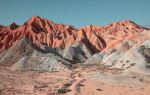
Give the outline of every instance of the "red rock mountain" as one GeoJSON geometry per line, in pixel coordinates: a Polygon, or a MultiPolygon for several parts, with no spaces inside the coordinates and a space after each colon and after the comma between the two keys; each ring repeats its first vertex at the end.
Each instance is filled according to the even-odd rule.
{"type": "Polygon", "coordinates": [[[41,18],[37,16],[34,16],[26,22],[24,24],[20,26],[14,23],[13,23],[9,26],[4,26],[0,25],[0,52],[2,52],[6,50],[14,44],[18,42],[17,41],[24,37],[29,39],[30,40],[39,47],[45,45],[46,45],[53,48],[56,47],[65,48],[77,42],[81,42],[85,44],[90,48],[91,48],[94,53],[96,52],[100,52],[106,48],[114,47],[112,46],[116,43],[120,42],[125,39],[132,36],[133,35],[144,30],[145,28],[142,27],[129,20],[123,21],[118,22],[110,24],[107,26],[96,26],[92,25],[80,28],[80,29],[75,28],[74,26],[62,24],[57,24],[51,21],[44,18],[41,18]]]}

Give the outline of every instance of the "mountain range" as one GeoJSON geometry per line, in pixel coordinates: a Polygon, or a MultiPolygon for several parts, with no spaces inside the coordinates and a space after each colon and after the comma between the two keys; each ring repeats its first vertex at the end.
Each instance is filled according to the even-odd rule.
{"type": "MultiPolygon", "coordinates": [[[[72,64],[78,64],[76,63],[85,64],[92,64],[100,62],[104,64],[108,64],[115,67],[126,69],[130,68],[130,66],[122,67],[118,62],[125,59],[119,59],[131,52],[133,48],[141,49],[141,51],[144,57],[143,61],[144,63],[146,58],[148,64],[149,62],[149,54],[145,54],[145,48],[147,53],[150,50],[144,47],[143,51],[141,47],[144,42],[150,40],[150,30],[135,23],[133,21],[127,20],[112,23],[105,26],[99,26],[91,25],[79,28],[79,29],[71,25],[61,24],[54,23],[54,22],[44,18],[38,16],[34,16],[31,18],[22,25],[18,25],[15,23],[10,24],[12,25],[6,26],[0,25],[0,66],[7,67],[14,70],[51,70],[49,71],[56,70],[67,70],[72,69],[72,64]]],[[[134,59],[128,59],[129,61],[134,59]]],[[[133,65],[133,61],[130,65],[133,65]]],[[[121,64],[124,65],[123,61],[121,64]]],[[[144,66],[149,67],[149,65],[144,66]]]]}

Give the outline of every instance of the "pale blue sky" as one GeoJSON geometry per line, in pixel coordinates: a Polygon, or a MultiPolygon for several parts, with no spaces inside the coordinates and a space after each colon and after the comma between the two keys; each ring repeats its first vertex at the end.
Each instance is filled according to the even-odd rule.
{"type": "Polygon", "coordinates": [[[16,22],[18,24],[22,24],[31,17],[35,15],[46,18],[55,22],[58,23],[70,24],[75,26],[78,27],[84,26],[92,24],[97,25],[105,25],[112,22],[116,21],[125,20],[132,20],[135,22],[144,26],[150,26],[150,0],[0,0],[0,24],[4,25],[8,25],[12,23],[12,22],[16,22]]]}

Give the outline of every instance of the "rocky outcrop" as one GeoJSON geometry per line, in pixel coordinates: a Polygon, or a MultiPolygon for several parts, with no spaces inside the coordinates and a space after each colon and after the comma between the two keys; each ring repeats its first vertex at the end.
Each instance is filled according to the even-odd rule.
{"type": "Polygon", "coordinates": [[[28,39],[26,38],[22,38],[6,51],[0,54],[0,66],[3,67],[9,67],[14,70],[43,70],[54,71],[58,71],[69,70],[71,67],[71,63],[61,57],[57,54],[53,53],[48,53],[52,51],[49,50],[49,51],[41,49],[34,44],[28,39]]]}
{"type": "Polygon", "coordinates": [[[139,46],[135,47],[132,48],[126,51],[118,50],[116,50],[110,53],[111,52],[106,51],[102,53],[96,54],[95,54],[88,59],[84,63],[85,65],[92,64],[101,64],[106,65],[112,68],[116,68],[123,69],[124,71],[124,73],[130,73],[128,72],[136,73],[149,74],[150,70],[150,40],[148,40],[146,41],[139,46]]]}

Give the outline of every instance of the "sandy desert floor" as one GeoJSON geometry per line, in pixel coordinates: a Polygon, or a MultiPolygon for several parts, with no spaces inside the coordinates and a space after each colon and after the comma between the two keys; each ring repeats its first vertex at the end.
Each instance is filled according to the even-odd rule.
{"type": "Polygon", "coordinates": [[[79,67],[71,71],[61,72],[55,72],[35,71],[12,71],[5,68],[0,68],[0,95],[149,95],[150,91],[150,76],[148,75],[142,75],[134,73],[126,74],[121,74],[121,70],[117,69],[111,69],[107,67],[91,66],[77,66],[79,67]]]}

